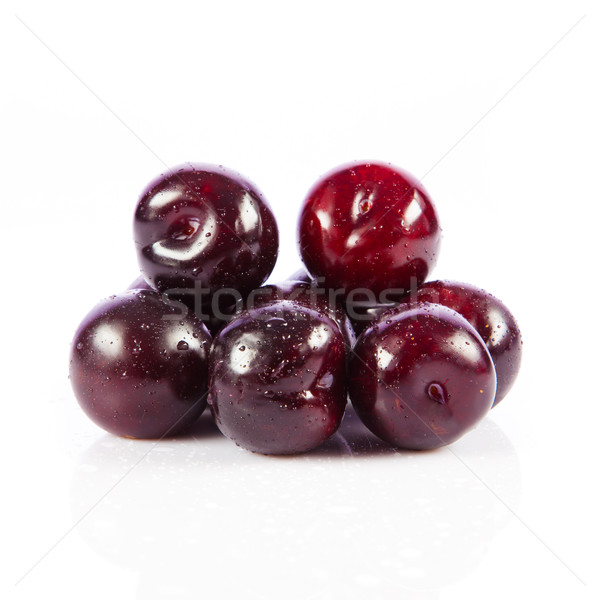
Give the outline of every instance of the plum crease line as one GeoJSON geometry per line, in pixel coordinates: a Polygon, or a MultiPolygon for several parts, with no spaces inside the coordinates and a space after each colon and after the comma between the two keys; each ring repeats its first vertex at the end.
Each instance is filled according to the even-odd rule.
{"type": "Polygon", "coordinates": [[[99,505],[139,464],[143,461],[158,443],[159,439],[151,447],[139,460],[135,463],[88,509],[52,546],[14,583],[15,587],[19,585],[60,543],[99,505]]]}

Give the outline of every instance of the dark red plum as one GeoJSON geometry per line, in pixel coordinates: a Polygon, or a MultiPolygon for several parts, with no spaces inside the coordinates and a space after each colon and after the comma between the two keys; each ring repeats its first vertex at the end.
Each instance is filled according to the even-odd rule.
{"type": "Polygon", "coordinates": [[[522,337],[516,320],[506,306],[498,299],[484,290],[468,284],[451,281],[440,280],[425,283],[419,288],[404,296],[394,304],[383,304],[364,302],[358,302],[351,305],[346,302],[346,308],[354,330],[359,334],[389,311],[401,306],[413,306],[420,302],[436,303],[455,310],[470,322],[486,344],[495,366],[497,377],[497,388],[494,407],[507,395],[515,381],[519,371],[522,357],[522,337]]]}
{"type": "Polygon", "coordinates": [[[99,426],[116,435],[137,438],[157,438],[178,433],[194,422],[206,407],[208,372],[208,356],[211,337],[204,325],[192,315],[181,317],[177,308],[155,291],[137,289],[108,298],[97,305],[85,318],[76,332],[71,349],[70,376],[72,386],[79,403],[88,416],[99,426]]]}
{"type": "Polygon", "coordinates": [[[217,425],[222,432],[240,446],[254,452],[265,454],[292,454],[306,452],[319,446],[335,432],[341,423],[346,402],[345,363],[344,338],[336,323],[322,312],[313,310],[290,301],[280,301],[264,307],[243,312],[221,330],[214,341],[210,358],[210,391],[208,401],[217,425]]]}
{"type": "Polygon", "coordinates": [[[142,193],[135,212],[134,223],[134,236],[141,272],[147,282],[155,289],[162,292],[179,288],[185,290],[201,288],[208,298],[218,290],[224,288],[233,288],[243,296],[264,282],[273,269],[278,251],[278,232],[274,216],[265,199],[256,187],[240,175],[221,166],[189,163],[173,169],[152,181],[142,193]]]}
{"type": "Polygon", "coordinates": [[[402,302],[411,305],[421,302],[436,303],[455,310],[471,323],[485,343],[495,366],[497,378],[497,388],[494,406],[498,404],[508,393],[515,381],[519,371],[522,355],[522,336],[515,318],[504,304],[498,299],[484,290],[468,284],[443,280],[439,280],[425,283],[414,293],[404,298],[402,302]]]}
{"type": "Polygon", "coordinates": [[[406,291],[423,282],[436,262],[441,236],[436,210],[425,189],[413,176],[391,165],[373,162],[369,163],[355,163],[337,168],[317,181],[307,195],[300,215],[298,228],[300,253],[308,272],[329,288],[344,289],[346,293],[358,288],[366,288],[377,294],[389,288],[397,288],[406,291]]]}
{"type": "Polygon", "coordinates": [[[428,304],[422,304],[388,313],[360,335],[350,359],[349,380],[350,397],[357,414],[369,429],[383,440],[396,447],[415,450],[432,449],[454,442],[481,420],[492,406],[496,389],[496,376],[492,360],[485,345],[473,327],[458,313],[444,306],[428,304]]]}

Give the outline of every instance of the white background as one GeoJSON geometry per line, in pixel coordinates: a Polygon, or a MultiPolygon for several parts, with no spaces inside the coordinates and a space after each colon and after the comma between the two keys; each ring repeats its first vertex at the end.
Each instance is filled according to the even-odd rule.
{"type": "Polygon", "coordinates": [[[2,597],[33,598],[246,598],[257,599],[586,597],[598,592],[598,425],[600,417],[597,304],[600,26],[595,4],[583,2],[326,2],[314,2],[5,2],[0,21],[1,103],[2,411],[2,597]],[[69,343],[77,324],[98,299],[121,290],[138,275],[130,224],[139,190],[166,167],[190,160],[224,164],[252,178],[270,200],[280,224],[281,252],[273,279],[283,278],[298,267],[294,223],[305,192],[317,176],[344,161],[367,158],[394,162],[422,178],[438,208],[445,236],[434,276],[476,283],[502,298],[519,319],[525,341],[522,371],[514,390],[476,430],[449,448],[423,454],[393,452],[366,435],[351,416],[324,450],[285,460],[251,455],[216,434],[208,419],[191,438],[159,444],[113,438],[89,422],[77,406],[67,379],[69,343]]]}

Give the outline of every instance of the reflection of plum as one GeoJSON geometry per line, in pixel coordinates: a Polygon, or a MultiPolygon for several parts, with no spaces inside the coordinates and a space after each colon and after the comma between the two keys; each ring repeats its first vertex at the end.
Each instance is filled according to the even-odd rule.
{"type": "MultiPolygon", "coordinates": [[[[194,439],[160,442],[76,528],[100,554],[140,572],[139,598],[163,598],[170,589],[175,599],[217,593],[222,597],[266,598],[279,596],[284,588],[286,599],[396,597],[408,588],[412,598],[435,599],[439,589],[465,576],[476,567],[492,538],[506,522],[509,512],[471,472],[476,472],[511,508],[517,505],[520,493],[520,477],[516,455],[507,439],[489,418],[453,447],[426,453],[403,453],[390,449],[368,432],[351,410],[336,435],[315,453],[291,458],[271,458],[247,453],[220,437],[205,415],[200,420],[207,432],[194,439]]],[[[88,450],[75,474],[72,492],[74,518],[78,518],[153,446],[150,442],[132,442],[105,436],[88,450]]]]}
{"type": "Polygon", "coordinates": [[[96,550],[116,563],[137,569],[163,561],[162,555],[168,545],[174,557],[189,550],[199,535],[195,528],[203,526],[196,516],[201,514],[203,503],[203,479],[199,467],[205,460],[208,442],[221,453],[226,454],[231,443],[221,436],[208,413],[203,414],[186,437],[157,442],[124,439],[106,435],[90,446],[84,454],[74,474],[71,495],[74,518],[79,518],[110,489],[115,486],[80,524],[77,529],[96,550]]]}

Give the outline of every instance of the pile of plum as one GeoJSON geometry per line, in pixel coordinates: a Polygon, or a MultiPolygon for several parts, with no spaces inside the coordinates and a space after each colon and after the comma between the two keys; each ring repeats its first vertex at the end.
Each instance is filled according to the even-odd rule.
{"type": "Polygon", "coordinates": [[[313,450],[336,432],[343,418],[348,395],[358,416],[373,433],[396,448],[431,449],[454,442],[477,423],[510,390],[520,366],[522,340],[515,318],[499,300],[477,287],[452,281],[425,281],[436,261],[441,235],[436,209],[420,182],[407,173],[386,163],[345,164],[321,178],[310,190],[301,209],[298,228],[300,254],[306,268],[280,284],[263,286],[276,262],[280,237],[274,215],[258,188],[238,174],[218,165],[188,164],[173,169],[151,182],[140,196],[134,215],[134,235],[141,275],[128,290],[102,301],[86,316],[76,332],[71,349],[70,379],[79,404],[93,421],[113,434],[135,438],[161,438],[182,432],[193,425],[208,404],[218,428],[241,447],[263,454],[292,454],[313,450]]]}

